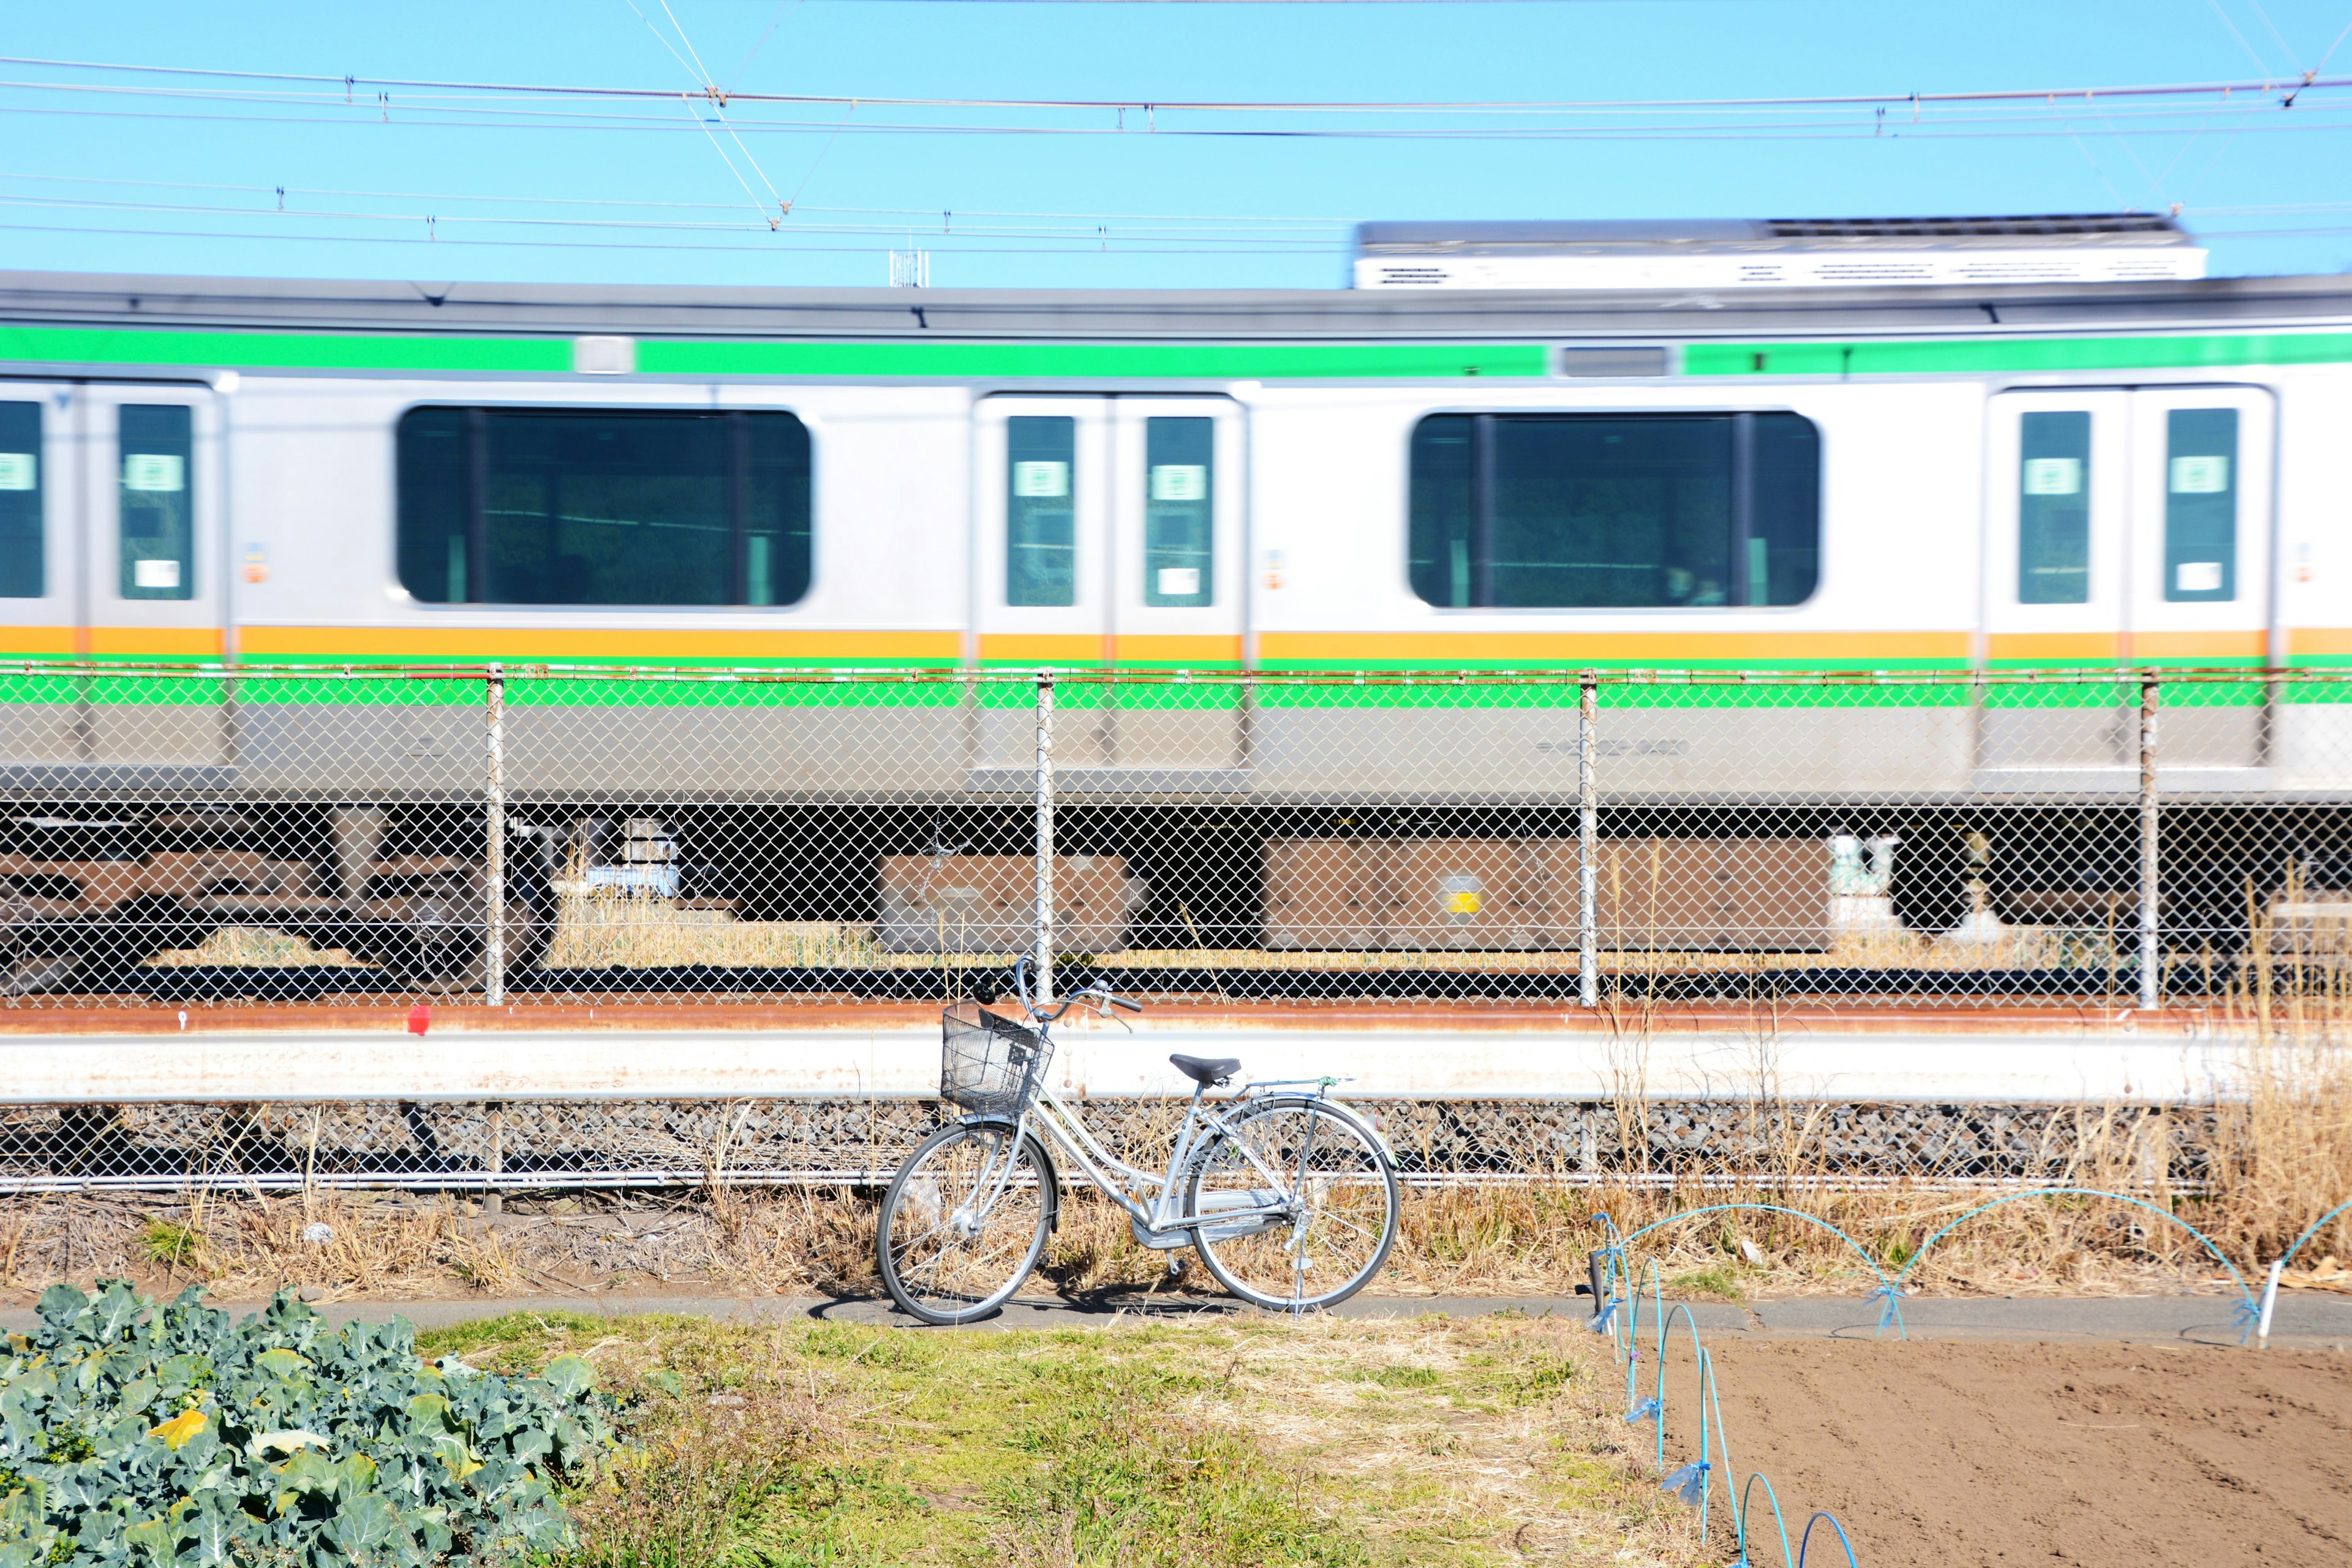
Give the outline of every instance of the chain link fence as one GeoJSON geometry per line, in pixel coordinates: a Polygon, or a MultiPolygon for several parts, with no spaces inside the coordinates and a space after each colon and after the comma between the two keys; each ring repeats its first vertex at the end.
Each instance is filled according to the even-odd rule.
{"type": "MultiPolygon", "coordinates": [[[[458,1193],[711,1188],[734,1185],[879,1187],[951,1111],[926,1100],[393,1101],[0,1107],[0,1197],[143,1191],[221,1193],[229,1196],[397,1188],[458,1193]]],[[[1409,1185],[1547,1182],[1584,1185],[1866,1190],[1893,1184],[1935,1187],[2060,1184],[2092,1171],[2109,1183],[2175,1192],[2202,1191],[2211,1172],[2218,1120],[2209,1108],[1805,1104],[1622,1100],[1599,1102],[1378,1100],[1360,1106],[1381,1128],[1409,1185]]],[[[1087,1123],[1122,1158],[1149,1169],[1162,1166],[1182,1115],[1181,1101],[1089,1101],[1087,1123]]]]}
{"type": "Polygon", "coordinates": [[[20,1010],[219,1002],[400,1004],[474,997],[499,1006],[662,996],[767,1004],[995,995],[1018,955],[1146,997],[1611,1005],[1633,998],[2157,1005],[2243,987],[2253,958],[2334,973],[2352,917],[2352,671],[1309,673],[596,670],[512,668],[27,667],[0,676],[0,973],[20,1010]]]}

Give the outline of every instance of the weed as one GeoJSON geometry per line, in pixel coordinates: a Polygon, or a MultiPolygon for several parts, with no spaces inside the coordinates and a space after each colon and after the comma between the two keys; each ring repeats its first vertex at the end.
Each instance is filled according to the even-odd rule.
{"type": "Polygon", "coordinates": [[[193,1226],[158,1218],[149,1220],[139,1234],[135,1249],[137,1256],[145,1261],[170,1268],[196,1268],[206,1241],[205,1234],[193,1226]]]}
{"type": "Polygon", "coordinates": [[[1664,1289],[1669,1296],[1699,1296],[1737,1302],[1746,1300],[1746,1290],[1738,1275],[1728,1265],[1718,1265],[1672,1276],[1664,1280],[1664,1289]]]}
{"type": "Polygon", "coordinates": [[[1586,1375],[1609,1347],[1553,1319],[1121,1324],[1100,1330],[940,1335],[803,1321],[766,1326],[529,1313],[442,1331],[420,1342],[429,1353],[458,1349],[484,1368],[525,1373],[561,1352],[584,1355],[622,1400],[631,1444],[614,1466],[570,1495],[579,1541],[549,1568],[673,1568],[707,1563],[1147,1564],[1151,1568],[1235,1568],[1276,1563],[1333,1568],[1460,1568],[1519,1559],[1529,1540],[1610,1540],[1617,1561],[1651,1565],[1689,1559],[1688,1521],[1654,1502],[1619,1434],[1612,1379],[1586,1375]],[[1367,1382],[1430,1398],[1364,1402],[1367,1382]]]}
{"type": "Polygon", "coordinates": [[[1383,1365],[1362,1369],[1349,1374],[1355,1380],[1376,1384],[1390,1388],[1426,1388],[1437,1386],[1443,1379],[1434,1368],[1412,1365],[1383,1365]]]}

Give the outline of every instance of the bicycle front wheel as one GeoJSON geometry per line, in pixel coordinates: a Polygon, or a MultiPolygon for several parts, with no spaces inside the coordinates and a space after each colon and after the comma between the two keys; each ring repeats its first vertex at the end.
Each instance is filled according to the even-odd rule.
{"type": "Polygon", "coordinates": [[[1360,1290],[1385,1263],[1398,1235],[1401,1201],[1396,1173],[1377,1137],[1354,1113],[1314,1097],[1284,1095],[1244,1109],[1192,1166],[1186,1194],[1187,1214],[1204,1221],[1195,1232],[1196,1249],[1213,1276],[1232,1293],[1265,1309],[1294,1311],[1333,1306],[1360,1290]]]}
{"type": "Polygon", "coordinates": [[[930,1324],[971,1322],[997,1310],[1032,1272],[1046,1246],[1056,1201],[1051,1163],[1034,1135],[1019,1134],[1011,1123],[982,1122],[951,1124],[934,1132],[903,1164],[887,1190],[877,1226],[877,1261],[888,1294],[903,1310],[930,1324]]]}

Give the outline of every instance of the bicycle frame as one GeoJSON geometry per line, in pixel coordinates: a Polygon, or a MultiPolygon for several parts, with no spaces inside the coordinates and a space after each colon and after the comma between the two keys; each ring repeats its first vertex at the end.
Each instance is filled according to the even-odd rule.
{"type": "MultiPolygon", "coordinates": [[[[1203,1102],[1208,1084],[1197,1085],[1171,1152],[1167,1173],[1160,1177],[1118,1161],[1096,1139],[1075,1110],[1040,1081],[1003,1144],[1002,1168],[993,1154],[984,1161],[967,1204],[955,1213],[958,1226],[981,1226],[1005,1192],[1024,1136],[1037,1131],[1129,1215],[1143,1246],[1164,1250],[1206,1240],[1233,1239],[1269,1228],[1284,1218],[1292,1222],[1292,1233],[1285,1250],[1297,1247],[1310,1217],[1297,1197],[1305,1186],[1312,1151],[1312,1133],[1300,1152],[1295,1186],[1286,1190],[1283,1178],[1241,1139],[1233,1140],[1268,1186],[1202,1195],[1217,1206],[1211,1212],[1186,1217],[1179,1212],[1179,1179],[1214,1137],[1231,1135],[1232,1122],[1203,1102]]],[[[1096,995],[1107,1015],[1112,1005],[1135,1006],[1102,992],[1081,992],[1066,998],[1048,1015],[1031,1003],[1025,956],[1014,965],[1015,989],[1043,1043],[1049,1040],[1051,1025],[1072,1006],[1096,995]]],[[[1264,1089],[1313,1084],[1312,1100],[1321,1102],[1334,1080],[1327,1078],[1246,1083],[1230,1105],[1244,1105],[1264,1089]]],[[[978,1116],[961,1119],[967,1125],[1001,1124],[1002,1118],[978,1116]]]]}
{"type": "MultiPolygon", "coordinates": [[[[1076,1110],[1043,1084],[1004,1142],[1002,1167],[992,1155],[973,1183],[973,1194],[988,1194],[971,1212],[972,1224],[982,1222],[1004,1193],[1024,1134],[1038,1132],[1130,1216],[1144,1245],[1163,1250],[1190,1244],[1206,1228],[1212,1241],[1241,1237],[1288,1218],[1297,1226],[1304,1220],[1293,1189],[1244,1141],[1234,1141],[1267,1186],[1204,1195],[1217,1202],[1214,1211],[1187,1217],[1181,1213],[1180,1179],[1212,1138],[1231,1134],[1232,1124],[1219,1110],[1203,1104],[1207,1085],[1196,1088],[1172,1147],[1165,1175],[1157,1175],[1121,1162],[1102,1146],[1076,1110]]],[[[1269,1085],[1246,1085],[1232,1105],[1249,1104],[1255,1093],[1269,1085]]],[[[999,1118],[963,1118],[970,1125],[1002,1124],[999,1118]]],[[[1303,1186],[1309,1150],[1302,1150],[1297,1183],[1303,1186]]],[[[1312,1097],[1320,1100],[1327,1080],[1315,1079],[1316,1089],[1312,1097]]]]}

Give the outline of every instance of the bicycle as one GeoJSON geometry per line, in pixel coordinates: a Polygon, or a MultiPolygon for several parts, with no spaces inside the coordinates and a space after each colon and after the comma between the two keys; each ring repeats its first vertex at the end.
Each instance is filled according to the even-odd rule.
{"type": "Polygon", "coordinates": [[[1031,1002],[1026,959],[1015,964],[1015,987],[1027,1025],[967,1002],[943,1012],[940,1098],[966,1113],[933,1132],[901,1165],[887,1191],[877,1230],[877,1263],[893,1301],[916,1319],[940,1326],[971,1322],[999,1310],[1034,1269],[1059,1220],[1060,1180],[1055,1150],[1126,1212],[1139,1245],[1164,1251],[1191,1247],[1227,1291],[1261,1308],[1295,1313],[1333,1306],[1358,1292],[1385,1263],[1398,1235],[1401,1202],[1393,1159],[1375,1128],[1329,1094],[1335,1078],[1245,1083],[1231,1101],[1213,1107],[1203,1098],[1241,1072],[1239,1060],[1171,1055],[1169,1061],[1196,1085],[1162,1175],[1137,1169],[1115,1159],[1045,1080],[1054,1048],[1051,1026],[1076,1005],[1141,1013],[1141,1005],[1097,985],[1042,1009],[1031,1002]]]}

